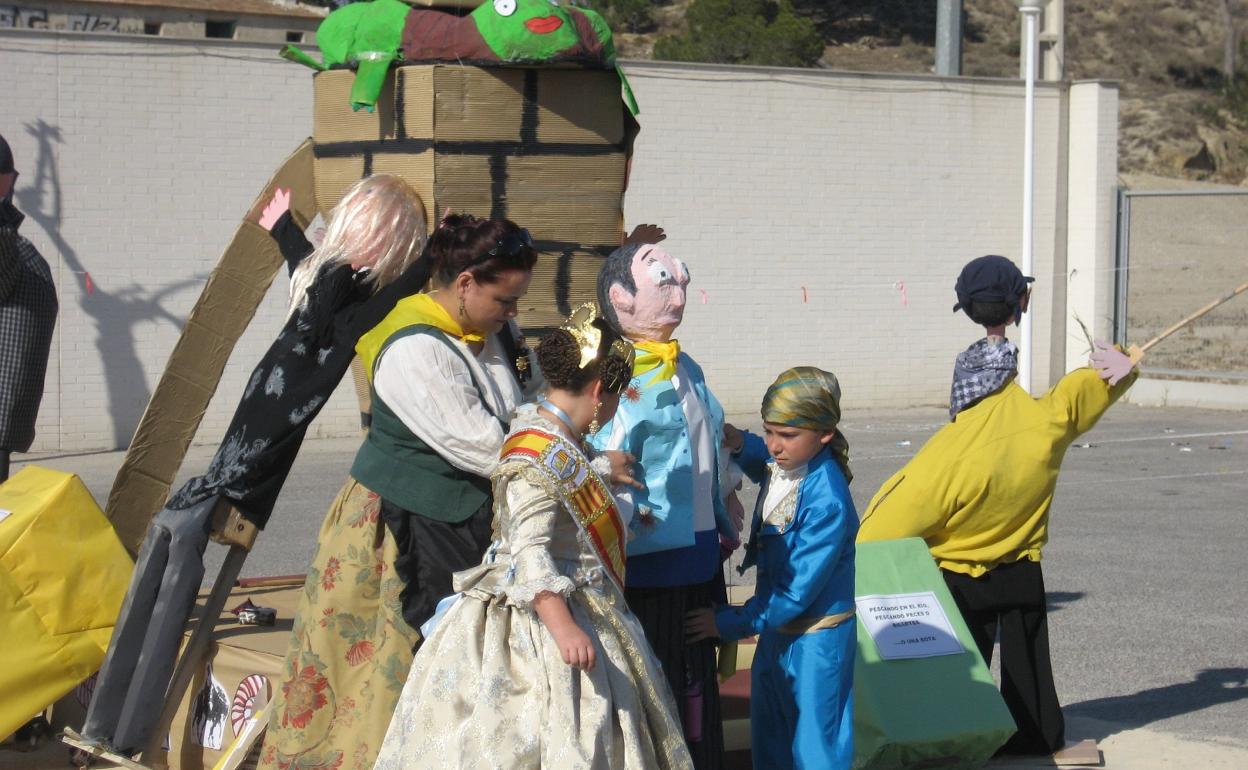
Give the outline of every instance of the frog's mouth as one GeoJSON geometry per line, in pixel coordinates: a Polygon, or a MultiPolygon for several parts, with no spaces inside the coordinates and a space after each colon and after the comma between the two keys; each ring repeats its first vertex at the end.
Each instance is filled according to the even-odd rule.
{"type": "Polygon", "coordinates": [[[548,16],[544,17],[531,18],[523,24],[529,31],[535,34],[542,35],[551,33],[560,28],[563,23],[562,19],[556,16],[548,16]]]}

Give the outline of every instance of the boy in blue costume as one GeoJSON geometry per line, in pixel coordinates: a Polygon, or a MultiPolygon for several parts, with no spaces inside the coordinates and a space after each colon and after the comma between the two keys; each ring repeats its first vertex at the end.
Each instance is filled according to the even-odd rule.
{"type": "Polygon", "coordinates": [[[756,595],[744,605],[692,611],[686,625],[690,641],[719,637],[728,641],[759,635],[751,675],[751,735],[754,766],[772,768],[850,768],[853,760],[852,693],[856,632],[854,601],[855,538],[859,520],[847,485],[852,477],[848,464],[848,443],[837,429],[840,417],[840,388],[834,374],[812,367],[797,367],[783,372],[766,392],[762,407],[766,447],[774,461],[767,463],[758,437],[745,434],[745,444],[736,460],[760,489],[742,570],[757,564],[756,595]]]}
{"type": "Polygon", "coordinates": [[[739,537],[725,506],[719,480],[719,455],[723,434],[723,410],[707,386],[701,369],[671,336],[683,318],[689,273],[682,262],[654,244],[636,243],[619,248],[607,258],[598,278],[599,303],[611,323],[634,345],[636,357],[632,380],[625,390],[614,418],[591,438],[597,449],[619,449],[634,455],[644,472],[644,489],[630,493],[636,510],[630,525],[625,594],[663,668],[681,711],[681,720],[695,766],[701,770],[723,766],[723,740],[716,663],[716,642],[710,638],[688,645],[683,632],[686,612],[725,601],[721,562],[720,533],[732,541],[739,537]]]}

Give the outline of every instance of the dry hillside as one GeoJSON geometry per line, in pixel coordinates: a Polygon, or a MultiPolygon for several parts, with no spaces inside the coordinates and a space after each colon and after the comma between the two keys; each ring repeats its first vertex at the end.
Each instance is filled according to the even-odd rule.
{"type": "MultiPolygon", "coordinates": [[[[1109,79],[1121,82],[1120,168],[1123,173],[1148,174],[1242,184],[1248,172],[1248,87],[1242,87],[1238,111],[1222,87],[1220,72],[1225,35],[1221,0],[1066,0],[1066,75],[1073,79],[1109,79]]],[[[893,16],[882,19],[869,11],[889,3],[827,1],[829,10],[821,28],[828,43],[821,67],[854,71],[931,72],[933,59],[934,1],[892,4],[893,16]]],[[[1017,77],[1020,27],[1016,6],[1007,0],[963,0],[966,13],[963,72],[970,76],[1017,77]]],[[[661,0],[655,4],[658,29],[645,35],[618,34],[621,53],[627,58],[650,58],[656,38],[683,30],[685,9],[692,0],[661,0]]],[[[1248,0],[1233,2],[1241,25],[1248,24],[1248,0]]],[[[1241,68],[1248,74],[1248,51],[1240,50],[1241,68]]]]}

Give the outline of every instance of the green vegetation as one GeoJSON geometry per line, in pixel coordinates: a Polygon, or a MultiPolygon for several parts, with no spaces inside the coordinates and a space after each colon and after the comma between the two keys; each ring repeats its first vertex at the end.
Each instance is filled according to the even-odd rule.
{"type": "Polygon", "coordinates": [[[684,34],[666,36],[657,41],[654,51],[655,58],[664,60],[800,67],[812,67],[819,61],[824,49],[824,41],[812,20],[795,13],[790,0],[694,0],[689,6],[686,16],[688,31],[684,34]]]}
{"type": "Polygon", "coordinates": [[[653,31],[657,26],[653,10],[654,6],[661,3],[652,0],[588,0],[582,4],[602,14],[615,32],[642,33],[653,31]]]}

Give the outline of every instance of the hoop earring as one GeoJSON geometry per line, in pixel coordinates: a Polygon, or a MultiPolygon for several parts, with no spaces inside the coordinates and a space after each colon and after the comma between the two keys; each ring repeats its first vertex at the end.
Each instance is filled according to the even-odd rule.
{"type": "Polygon", "coordinates": [[[600,429],[598,418],[601,405],[601,402],[596,402],[595,405],[592,419],[588,427],[588,434],[591,435],[596,434],[600,429]]]}

